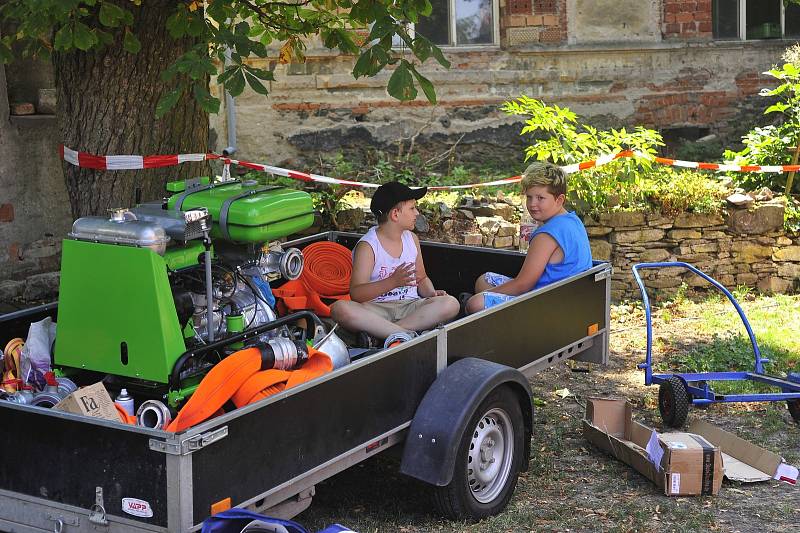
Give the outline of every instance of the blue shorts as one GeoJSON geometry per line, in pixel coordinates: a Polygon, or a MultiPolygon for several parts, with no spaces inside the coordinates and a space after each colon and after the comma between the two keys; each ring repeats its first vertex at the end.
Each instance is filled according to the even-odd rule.
{"type": "MultiPolygon", "coordinates": [[[[483,292],[484,300],[484,310],[512,300],[515,296],[488,291],[483,292]]],[[[496,287],[513,279],[502,274],[491,272],[484,273],[484,279],[491,287],[496,287]]]]}

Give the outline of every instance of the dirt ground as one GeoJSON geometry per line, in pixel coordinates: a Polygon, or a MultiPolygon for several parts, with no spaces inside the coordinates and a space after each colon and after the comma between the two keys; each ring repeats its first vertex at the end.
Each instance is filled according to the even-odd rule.
{"type": "MultiPolygon", "coordinates": [[[[531,381],[536,402],[530,469],[521,475],[514,497],[504,513],[476,524],[445,521],[434,513],[426,485],[398,474],[399,459],[389,453],[367,461],[317,486],[313,507],[295,518],[312,532],[336,521],[360,532],[402,532],[651,531],[783,532],[797,530],[800,519],[800,487],[774,481],[748,484],[726,481],[716,497],[665,497],[651,482],[626,465],[597,450],[582,437],[581,424],[587,396],[627,397],[634,405],[634,417],[658,429],[663,429],[657,409],[657,388],[643,386],[643,374],[635,366],[644,359],[644,329],[642,316],[634,313],[612,323],[610,365],[592,368],[589,372],[576,372],[562,364],[538,375],[531,381]],[[567,388],[572,394],[562,399],[555,390],[567,388]]],[[[706,409],[692,409],[689,417],[701,417],[784,456],[789,463],[800,464],[800,427],[793,422],[784,403],[713,405],[706,409]]],[[[678,339],[684,347],[696,341],[691,322],[676,321],[659,330],[661,337],[678,339]]],[[[577,370],[585,370],[589,365],[577,363],[577,370]]]]}

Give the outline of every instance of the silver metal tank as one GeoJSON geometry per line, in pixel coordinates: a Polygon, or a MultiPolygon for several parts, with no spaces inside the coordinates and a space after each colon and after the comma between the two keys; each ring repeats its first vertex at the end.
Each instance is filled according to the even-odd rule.
{"type": "Polygon", "coordinates": [[[78,219],[73,223],[72,232],[67,236],[77,240],[148,248],[163,256],[170,238],[163,227],[151,222],[136,220],[134,215],[126,210],[114,210],[110,219],[97,216],[85,217],[78,219]]]}

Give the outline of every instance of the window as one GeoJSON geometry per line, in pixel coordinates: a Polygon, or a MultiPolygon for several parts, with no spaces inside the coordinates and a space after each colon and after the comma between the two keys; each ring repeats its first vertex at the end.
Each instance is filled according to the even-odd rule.
{"type": "MultiPolygon", "coordinates": [[[[498,0],[431,0],[432,8],[432,14],[428,17],[420,17],[420,21],[411,27],[412,32],[419,32],[436,44],[442,46],[469,46],[492,45],[497,43],[499,34],[498,23],[498,0]]],[[[400,45],[400,39],[396,38],[395,44],[400,45]]]]}
{"type": "Polygon", "coordinates": [[[713,36],[717,39],[744,39],[748,40],[763,39],[796,37],[800,36],[800,5],[794,4],[784,5],[783,0],[713,0],[712,4],[713,36]]]}

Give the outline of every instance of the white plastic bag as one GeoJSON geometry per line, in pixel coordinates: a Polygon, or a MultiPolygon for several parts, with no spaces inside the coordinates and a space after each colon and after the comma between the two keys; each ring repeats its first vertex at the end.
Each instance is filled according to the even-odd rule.
{"type": "Polygon", "coordinates": [[[23,381],[33,386],[37,390],[41,390],[45,387],[44,373],[51,370],[51,347],[55,338],[56,330],[56,325],[49,316],[42,320],[31,324],[25,344],[21,352],[20,363],[23,381]]]}

